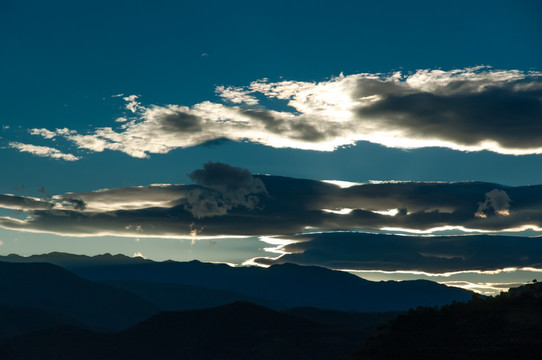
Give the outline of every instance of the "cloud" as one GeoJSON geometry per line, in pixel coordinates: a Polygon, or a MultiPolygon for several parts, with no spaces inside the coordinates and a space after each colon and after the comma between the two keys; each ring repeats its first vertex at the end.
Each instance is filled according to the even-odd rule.
{"type": "Polygon", "coordinates": [[[287,254],[275,259],[259,258],[251,260],[257,263],[267,265],[289,262],[306,265],[318,265],[338,269],[394,271],[418,271],[430,273],[441,273],[476,270],[484,271],[495,270],[510,267],[542,267],[542,240],[538,237],[494,236],[488,235],[444,236],[403,236],[354,232],[331,232],[289,236],[288,243],[279,249],[287,254]]]}
{"type": "Polygon", "coordinates": [[[104,189],[86,193],[72,193],[50,196],[50,202],[30,198],[0,195],[0,207],[30,211],[30,216],[24,220],[0,216],[0,227],[35,232],[48,232],[62,235],[85,236],[99,235],[142,236],[192,237],[202,232],[208,224],[213,223],[211,235],[241,233],[247,233],[254,230],[234,230],[234,226],[241,227],[243,217],[252,215],[253,211],[261,210],[261,198],[268,198],[265,186],[261,179],[252,176],[248,170],[230,166],[226,164],[209,162],[204,167],[189,174],[197,185],[155,185],[115,189],[104,189]],[[237,220],[229,224],[232,212],[237,220]],[[226,220],[216,219],[224,216],[226,220]],[[203,219],[204,223],[198,223],[203,219]]]}
{"type": "Polygon", "coordinates": [[[0,208],[3,208],[19,210],[43,210],[50,209],[54,207],[54,203],[44,200],[38,198],[18,196],[7,194],[0,194],[0,208]]]}
{"type": "Polygon", "coordinates": [[[196,184],[188,185],[160,185],[98,190],[93,192],[60,194],[48,197],[49,203],[27,198],[3,195],[0,206],[26,210],[29,216],[25,219],[0,218],[0,227],[20,230],[80,236],[107,235],[149,237],[182,237],[231,236],[289,235],[316,229],[324,231],[357,229],[378,230],[400,229],[404,231],[429,233],[437,229],[464,229],[474,231],[514,231],[527,228],[542,229],[542,186],[510,187],[478,182],[448,183],[430,183],[408,182],[372,183],[343,187],[327,182],[273,176],[251,175],[247,170],[220,163],[209,162],[189,175],[196,184]],[[482,211],[485,217],[475,216],[482,211]]]}
{"type": "Polygon", "coordinates": [[[475,214],[476,217],[487,218],[487,211],[492,208],[495,214],[500,215],[506,216],[510,215],[510,199],[507,193],[503,190],[495,189],[485,194],[485,202],[479,204],[479,206],[475,214]]]}
{"type": "Polygon", "coordinates": [[[254,210],[257,206],[259,202],[259,196],[263,194],[267,194],[265,186],[260,178],[254,178],[248,170],[228,165],[229,164],[209,162],[205,164],[203,169],[193,171],[189,176],[194,182],[205,188],[203,189],[195,189],[189,192],[185,209],[189,210],[196,218],[200,218],[219,215],[224,215],[231,209],[238,206],[242,206],[249,210],[254,210]]]}
{"type": "Polygon", "coordinates": [[[217,86],[216,93],[225,103],[206,101],[190,106],[175,105],[143,106],[137,95],[125,96],[126,109],[134,114],[132,119],[115,128],[103,127],[81,134],[71,130],[62,132],[43,129],[31,129],[32,133],[49,138],[60,135],[76,144],[79,148],[100,152],[105,150],[120,151],[134,157],[144,158],[152,154],[164,154],[174,149],[194,146],[219,139],[229,139],[235,141],[249,141],[277,148],[289,148],[324,151],[332,151],[339,147],[362,141],[367,141],[397,148],[418,148],[436,146],[465,151],[487,150],[504,154],[527,154],[542,153],[542,137],[538,120],[542,117],[542,73],[513,70],[493,70],[487,67],[446,70],[421,70],[411,73],[374,74],[366,73],[342,76],[319,82],[285,81],[271,82],[267,79],[257,80],[246,86],[217,86]]]}
{"type": "Polygon", "coordinates": [[[221,86],[217,86],[215,91],[219,97],[226,101],[230,102],[234,104],[238,104],[257,105],[258,103],[258,99],[251,95],[248,95],[252,92],[250,90],[246,90],[241,87],[237,87],[227,86],[229,87],[221,86]]]}
{"type": "Polygon", "coordinates": [[[43,137],[47,139],[51,139],[55,137],[57,135],[56,132],[48,130],[44,128],[39,129],[35,128],[30,130],[29,133],[33,135],[38,135],[43,137]]]}
{"type": "Polygon", "coordinates": [[[130,110],[132,113],[136,113],[139,109],[141,104],[139,101],[136,100],[140,97],[137,95],[130,95],[122,98],[127,102],[126,107],[126,109],[130,110]]]}
{"type": "Polygon", "coordinates": [[[152,185],[148,186],[143,186],[112,189],[103,189],[92,192],[78,193],[69,193],[61,195],[56,195],[51,198],[56,203],[56,207],[60,209],[67,210],[72,209],[74,203],[78,203],[79,210],[83,210],[88,213],[95,213],[108,212],[120,210],[132,210],[148,208],[166,208],[174,206],[182,199],[186,197],[187,191],[183,186],[175,185],[152,185]]]}
{"type": "Polygon", "coordinates": [[[17,142],[10,142],[9,146],[22,152],[27,152],[37,156],[46,157],[68,161],[76,161],[80,159],[80,158],[72,154],[67,154],[62,152],[57,149],[50,147],[43,146],[39,146],[17,142]]]}

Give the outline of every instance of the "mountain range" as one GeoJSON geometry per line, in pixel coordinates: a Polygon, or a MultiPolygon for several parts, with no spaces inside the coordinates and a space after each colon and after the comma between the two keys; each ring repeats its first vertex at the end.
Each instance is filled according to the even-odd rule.
{"type": "Polygon", "coordinates": [[[5,359],[117,359],[178,358],[203,359],[345,359],[360,348],[367,337],[379,326],[403,312],[417,306],[438,306],[472,299],[472,292],[427,281],[371,282],[348,273],[319,267],[288,264],[274,265],[268,268],[254,267],[232,267],[222,264],[165,261],[161,262],[108,254],[93,257],[60,253],[26,257],[12,255],[0,257],[0,358],[5,359]]]}
{"type": "MultiPolygon", "coordinates": [[[[0,257],[0,261],[32,263],[38,262],[56,264],[87,280],[105,282],[120,288],[122,282],[140,295],[151,292],[135,290],[134,286],[152,286],[148,283],[159,284],[178,284],[241,294],[246,297],[235,299],[242,301],[252,301],[247,297],[259,299],[261,305],[270,306],[275,309],[308,306],[332,310],[370,312],[403,311],[418,306],[438,306],[457,301],[468,301],[474,294],[469,291],[422,280],[398,282],[394,281],[378,282],[369,281],[348,273],[315,266],[302,266],[291,264],[272,265],[268,268],[256,267],[233,267],[223,264],[202,263],[198,261],[184,262],[167,261],[161,262],[123,256],[106,254],[92,257],[59,253],[52,253],[38,256],[24,257],[13,255],[0,257]]],[[[167,291],[163,285],[160,291],[167,291]]],[[[174,291],[172,286],[168,291],[174,291]]]]}

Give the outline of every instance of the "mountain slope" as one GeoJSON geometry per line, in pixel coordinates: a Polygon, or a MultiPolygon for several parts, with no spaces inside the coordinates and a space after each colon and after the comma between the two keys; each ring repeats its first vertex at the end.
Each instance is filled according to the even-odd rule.
{"type": "Polygon", "coordinates": [[[19,308],[0,306],[0,339],[3,339],[33,331],[45,329],[61,325],[76,325],[83,326],[76,321],[66,316],[56,313],[39,309],[25,308],[19,308]]]}
{"type": "Polygon", "coordinates": [[[92,328],[105,329],[121,329],[134,324],[158,312],[159,308],[125,291],[116,289],[81,278],[58,266],[44,263],[14,263],[0,262],[0,305],[19,308],[31,308],[54,312],[73,319],[92,328]]]}
{"type": "Polygon", "coordinates": [[[163,283],[123,280],[110,280],[102,282],[106,285],[115,288],[125,290],[133,294],[154,304],[164,311],[182,311],[215,307],[241,301],[248,302],[274,309],[284,309],[286,306],[277,302],[248,296],[230,291],[217,290],[181,284],[163,283]]]}
{"type": "Polygon", "coordinates": [[[318,323],[327,324],[332,326],[341,327],[363,332],[369,334],[373,332],[377,327],[386,323],[390,320],[405,312],[390,312],[376,313],[348,312],[307,307],[298,307],[280,311],[283,313],[312,321],[318,323]]]}
{"type": "Polygon", "coordinates": [[[294,317],[248,303],[236,303],[212,309],[160,313],[127,330],[113,334],[99,334],[67,327],[56,328],[24,335],[0,343],[0,358],[7,359],[21,358],[30,359],[177,359],[311,359],[344,359],[363,342],[363,338],[357,332],[333,327],[294,317]]]}
{"type": "Polygon", "coordinates": [[[493,298],[475,298],[467,303],[456,303],[439,309],[429,308],[419,308],[392,320],[369,339],[357,358],[365,360],[410,359],[473,359],[516,359],[533,360],[542,358],[542,284],[529,284],[509,291],[493,298]]]}

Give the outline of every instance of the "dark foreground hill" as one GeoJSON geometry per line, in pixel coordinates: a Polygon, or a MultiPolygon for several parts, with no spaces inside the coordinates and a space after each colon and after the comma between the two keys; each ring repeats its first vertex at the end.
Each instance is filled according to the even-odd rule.
{"type": "Polygon", "coordinates": [[[148,301],[157,306],[164,311],[180,311],[209,308],[215,307],[241,301],[248,302],[277,310],[286,309],[285,305],[277,302],[249,296],[230,291],[218,290],[188,285],[167,283],[134,281],[132,280],[109,280],[102,283],[113,288],[125,290],[139,297],[148,301]]]}
{"type": "Polygon", "coordinates": [[[440,306],[456,301],[468,301],[474,293],[462,289],[449,287],[428,281],[378,282],[367,281],[349,273],[312,266],[302,266],[291,264],[274,265],[266,269],[259,267],[232,267],[222,264],[202,263],[198,261],[184,262],[167,261],[156,262],[139,258],[134,259],[119,255],[102,255],[94,257],[80,256],[58,253],[28,257],[27,259],[13,255],[0,258],[5,261],[22,262],[40,261],[54,263],[63,267],[84,278],[95,281],[137,281],[151,283],[163,283],[180,284],[238,293],[253,298],[263,299],[289,307],[304,307],[308,306],[334,310],[368,312],[402,311],[419,306],[440,306]]]}
{"type": "Polygon", "coordinates": [[[14,336],[38,330],[46,329],[61,325],[85,326],[64,315],[49,311],[32,308],[24,308],[0,306],[0,339],[5,339],[14,336]]]}
{"type": "Polygon", "coordinates": [[[62,327],[31,333],[0,342],[0,358],[5,359],[263,359],[345,359],[357,348],[361,346],[363,338],[357,331],[320,324],[247,303],[236,303],[212,309],[161,313],[133,327],[118,333],[102,334],[70,327],[62,327]]]}
{"type": "Polygon", "coordinates": [[[380,313],[374,312],[365,313],[359,312],[347,312],[331,310],[327,310],[309,307],[302,307],[300,308],[294,308],[283,310],[280,312],[293,316],[309,320],[318,323],[327,324],[333,326],[352,329],[352,330],[361,331],[369,335],[379,326],[400,315],[406,312],[384,312],[380,313]]]}
{"type": "Polygon", "coordinates": [[[419,308],[392,320],[369,339],[357,358],[365,360],[412,359],[421,360],[428,359],[495,360],[504,359],[542,360],[542,284],[536,283],[513,289],[494,298],[475,298],[467,303],[457,303],[437,309],[431,308],[419,308]]]}
{"type": "Polygon", "coordinates": [[[53,324],[58,323],[80,323],[91,328],[107,330],[119,330],[135,324],[160,311],[158,307],[126,291],[116,289],[81,278],[56,265],[41,263],[12,263],[0,262],[0,307],[19,308],[22,322],[29,314],[27,309],[37,309],[45,311],[48,315],[41,313],[32,315],[37,317],[42,316],[44,321],[49,321],[53,324]]]}

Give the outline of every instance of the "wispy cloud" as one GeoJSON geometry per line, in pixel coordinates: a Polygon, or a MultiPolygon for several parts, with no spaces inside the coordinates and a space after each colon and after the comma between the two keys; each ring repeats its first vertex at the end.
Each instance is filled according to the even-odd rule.
{"type": "MultiPolygon", "coordinates": [[[[76,161],[81,158],[72,154],[68,154],[64,153],[57,149],[51,147],[34,145],[17,142],[10,142],[9,146],[18,150],[22,152],[27,152],[37,156],[46,157],[68,161],[76,161]]],[[[41,135],[45,135],[47,137],[51,136],[43,131],[41,135]]]]}
{"type": "Polygon", "coordinates": [[[542,139],[539,122],[542,115],[542,77],[540,73],[511,70],[493,70],[485,66],[447,71],[439,70],[420,70],[412,73],[374,74],[367,73],[341,76],[320,82],[287,81],[271,82],[266,79],[255,81],[246,86],[217,86],[216,93],[225,103],[206,101],[190,106],[175,105],[157,106],[143,106],[136,95],[125,96],[126,108],[135,116],[117,128],[103,127],[82,135],[74,131],[34,129],[33,133],[49,138],[54,133],[74,142],[79,148],[95,151],[113,150],[123,152],[131,156],[142,158],[223,138],[239,141],[245,140],[278,148],[290,148],[329,151],[361,140],[399,148],[416,148],[436,146],[465,151],[487,150],[505,154],[525,154],[542,153],[542,139]]]}

